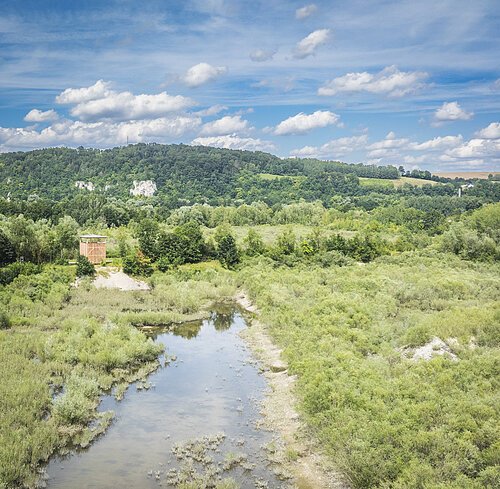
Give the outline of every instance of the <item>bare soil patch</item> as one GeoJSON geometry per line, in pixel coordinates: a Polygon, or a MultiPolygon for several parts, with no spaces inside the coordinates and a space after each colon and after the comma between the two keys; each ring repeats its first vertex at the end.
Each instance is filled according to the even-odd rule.
{"type": "Polygon", "coordinates": [[[117,289],[126,291],[141,290],[149,290],[150,288],[147,283],[137,280],[129,276],[122,271],[117,269],[99,269],[96,277],[93,283],[93,285],[97,288],[117,289]]]}

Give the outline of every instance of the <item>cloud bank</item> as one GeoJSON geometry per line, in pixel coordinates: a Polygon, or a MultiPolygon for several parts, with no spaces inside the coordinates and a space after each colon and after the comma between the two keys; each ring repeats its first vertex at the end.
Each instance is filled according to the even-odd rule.
{"type": "Polygon", "coordinates": [[[423,82],[429,75],[424,72],[405,72],[401,71],[395,66],[390,66],[377,73],[359,72],[347,73],[347,74],[333,79],[329,81],[323,86],[319,88],[318,95],[325,96],[332,96],[344,93],[359,93],[363,92],[377,94],[383,94],[395,97],[400,97],[414,92],[423,87],[423,82]]]}

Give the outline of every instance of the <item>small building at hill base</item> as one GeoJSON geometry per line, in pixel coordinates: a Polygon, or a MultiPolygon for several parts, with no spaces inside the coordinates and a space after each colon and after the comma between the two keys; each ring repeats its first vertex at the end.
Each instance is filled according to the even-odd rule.
{"type": "Polygon", "coordinates": [[[93,264],[97,264],[105,262],[106,258],[106,242],[107,236],[98,235],[90,234],[85,235],[80,235],[80,255],[87,257],[89,261],[93,264]]]}

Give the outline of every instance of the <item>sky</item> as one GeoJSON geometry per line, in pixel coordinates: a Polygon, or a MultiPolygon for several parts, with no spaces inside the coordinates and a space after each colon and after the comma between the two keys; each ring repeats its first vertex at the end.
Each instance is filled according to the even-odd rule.
{"type": "Polygon", "coordinates": [[[0,0],[0,153],[54,146],[107,148],[137,142],[179,143],[271,152],[281,157],[308,157],[440,171],[500,171],[500,0],[337,0],[308,2],[268,0],[101,1],[33,0],[0,0]]]}

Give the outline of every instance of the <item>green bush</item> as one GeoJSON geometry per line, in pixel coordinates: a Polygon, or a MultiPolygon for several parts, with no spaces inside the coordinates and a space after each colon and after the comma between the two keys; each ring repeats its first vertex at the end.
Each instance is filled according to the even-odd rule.
{"type": "Polygon", "coordinates": [[[132,275],[141,276],[150,276],[154,270],[150,259],[144,255],[139,249],[134,255],[129,255],[123,259],[123,271],[128,274],[132,275]]]}
{"type": "Polygon", "coordinates": [[[11,325],[10,317],[8,315],[5,311],[1,310],[0,311],[0,330],[3,329],[8,329],[11,325]]]}
{"type": "Polygon", "coordinates": [[[52,414],[60,424],[85,424],[91,419],[94,402],[90,400],[82,393],[77,392],[75,393],[66,393],[59,397],[54,402],[52,414]]]}
{"type": "Polygon", "coordinates": [[[469,228],[464,222],[457,222],[452,225],[449,230],[444,233],[440,240],[440,246],[441,251],[453,253],[467,260],[479,260],[488,261],[500,259],[500,250],[493,239],[487,235],[481,235],[475,229],[469,228]]]}
{"type": "Polygon", "coordinates": [[[77,261],[76,277],[83,277],[88,276],[92,277],[95,276],[96,272],[94,265],[91,263],[87,257],[83,255],[79,255],[77,261]]]}
{"type": "Polygon", "coordinates": [[[0,228],[0,267],[6,265],[15,261],[16,257],[15,249],[12,243],[6,233],[0,228]]]}
{"type": "Polygon", "coordinates": [[[31,275],[38,274],[42,271],[43,267],[30,262],[14,262],[0,269],[0,285],[7,285],[14,281],[14,279],[21,275],[31,275]]]}
{"type": "Polygon", "coordinates": [[[229,230],[224,230],[216,234],[216,237],[215,237],[217,245],[216,251],[217,253],[217,257],[222,264],[228,268],[232,268],[239,263],[240,259],[239,252],[237,248],[235,239],[229,230]]]}
{"type": "Polygon", "coordinates": [[[260,255],[265,253],[266,249],[265,245],[261,236],[261,235],[251,228],[248,231],[247,235],[244,240],[244,244],[245,246],[244,251],[245,255],[250,256],[255,256],[260,255]]]}

